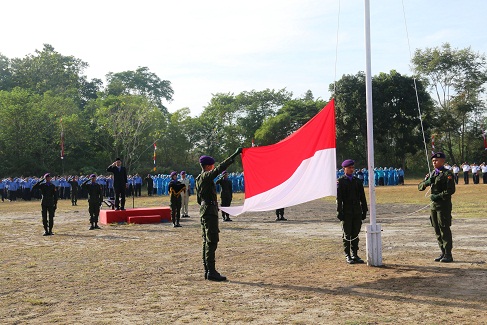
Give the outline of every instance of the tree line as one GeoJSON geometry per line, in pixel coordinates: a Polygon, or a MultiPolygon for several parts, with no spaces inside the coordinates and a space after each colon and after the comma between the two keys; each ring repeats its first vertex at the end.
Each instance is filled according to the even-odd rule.
{"type": "MultiPolygon", "coordinates": [[[[96,78],[89,80],[83,73],[89,64],[78,58],[61,54],[48,44],[23,58],[8,58],[0,53],[0,176],[39,175],[47,171],[57,174],[85,174],[93,172],[104,172],[105,167],[117,157],[122,157],[130,173],[153,173],[154,142],[156,146],[156,173],[168,173],[173,170],[185,170],[194,174],[199,172],[198,157],[203,154],[213,155],[218,162],[232,153],[238,146],[249,147],[253,142],[258,145],[266,145],[278,142],[299,128],[324,107],[328,100],[314,97],[311,91],[297,97],[286,89],[272,89],[244,91],[238,94],[221,92],[213,95],[200,116],[192,117],[188,107],[169,113],[165,105],[172,100],[174,91],[169,80],[163,80],[147,67],[139,67],[134,71],[108,72],[104,82],[96,78]],[[64,149],[61,160],[61,145],[64,149]]],[[[487,76],[485,56],[469,49],[453,49],[446,43],[439,47],[416,51],[412,60],[415,76],[402,75],[395,70],[372,77],[373,90],[375,161],[377,166],[395,166],[413,170],[425,167],[423,136],[423,129],[429,151],[431,137],[435,136],[435,148],[445,151],[453,163],[485,160],[486,153],[483,149],[482,132],[486,123],[484,93],[487,76]]],[[[337,160],[354,157],[360,165],[366,166],[365,74],[360,71],[353,75],[345,75],[329,87],[336,103],[337,160]]],[[[232,168],[241,171],[240,162],[232,168]]]]}

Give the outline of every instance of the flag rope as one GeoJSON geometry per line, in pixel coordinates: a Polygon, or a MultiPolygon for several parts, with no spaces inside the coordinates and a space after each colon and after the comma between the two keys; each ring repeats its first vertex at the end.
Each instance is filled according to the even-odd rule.
{"type": "MultiPolygon", "coordinates": [[[[416,78],[413,74],[413,81],[415,92],[418,111],[418,114],[420,122],[421,130],[423,138],[423,141],[426,159],[429,173],[431,173],[431,170],[430,161],[428,153],[426,140],[423,123],[422,116],[417,87],[416,80],[416,78]]],[[[410,41],[408,30],[407,22],[404,4],[404,0],[402,0],[402,4],[404,20],[406,34],[407,40],[410,59],[412,61],[412,57],[410,41]]]]}

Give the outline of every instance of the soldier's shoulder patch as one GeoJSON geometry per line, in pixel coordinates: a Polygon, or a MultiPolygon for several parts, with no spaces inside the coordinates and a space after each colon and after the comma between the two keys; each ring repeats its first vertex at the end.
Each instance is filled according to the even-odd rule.
{"type": "Polygon", "coordinates": [[[448,175],[448,179],[452,179],[453,178],[452,175],[448,175]]]}

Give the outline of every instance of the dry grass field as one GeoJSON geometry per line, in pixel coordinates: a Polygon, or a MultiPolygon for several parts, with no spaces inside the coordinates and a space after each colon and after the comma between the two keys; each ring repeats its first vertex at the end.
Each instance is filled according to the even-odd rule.
{"type": "MultiPolygon", "coordinates": [[[[89,231],[87,201],[80,201],[76,208],[67,201],[59,202],[53,236],[43,237],[39,202],[0,202],[0,231],[2,273],[0,277],[0,324],[313,324],[487,324],[485,313],[487,309],[487,185],[458,185],[453,204],[454,263],[445,264],[432,261],[439,253],[433,230],[429,223],[428,199],[416,189],[417,180],[411,180],[404,186],[377,188],[377,222],[382,225],[383,267],[346,264],[341,247],[341,230],[335,215],[334,198],[326,198],[286,209],[285,214],[289,221],[276,222],[274,212],[248,213],[233,218],[233,222],[220,223],[221,233],[217,256],[217,269],[230,280],[220,283],[205,281],[202,272],[200,227],[195,198],[191,197],[189,218],[182,219],[182,228],[174,228],[168,223],[141,225],[125,224],[103,225],[101,230],[89,231]]],[[[167,197],[144,197],[135,199],[135,207],[167,205],[167,197]]],[[[361,256],[365,257],[365,224],[361,234],[361,256]]],[[[234,205],[241,203],[243,199],[241,193],[234,199],[234,205]]],[[[133,206],[130,198],[126,206],[133,206]]]]}

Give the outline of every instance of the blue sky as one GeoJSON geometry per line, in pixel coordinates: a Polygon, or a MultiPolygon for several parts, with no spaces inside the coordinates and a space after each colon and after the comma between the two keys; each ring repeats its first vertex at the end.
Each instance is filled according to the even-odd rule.
{"type": "MultiPolygon", "coordinates": [[[[22,57],[42,48],[43,43],[52,44],[62,55],[72,55],[87,62],[90,66],[85,72],[88,77],[104,79],[107,73],[134,70],[139,66],[146,66],[162,79],[171,80],[174,91],[174,100],[166,106],[172,111],[189,106],[192,116],[199,115],[215,93],[239,93],[243,91],[285,88],[299,97],[310,89],[316,97],[329,98],[328,86],[335,81],[335,60],[337,80],[344,74],[354,74],[365,69],[364,30],[364,2],[357,0],[283,0],[211,1],[180,0],[138,1],[112,0],[60,1],[17,0],[2,3],[2,18],[0,22],[0,53],[10,58],[22,57]]],[[[455,48],[471,47],[475,52],[487,53],[485,13],[487,6],[485,1],[383,0],[370,0],[371,26],[372,73],[387,72],[394,69],[403,74],[410,74],[410,53],[404,18],[405,12],[411,50],[440,46],[447,41],[455,48]]]]}

